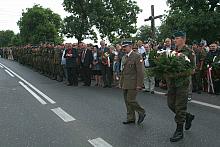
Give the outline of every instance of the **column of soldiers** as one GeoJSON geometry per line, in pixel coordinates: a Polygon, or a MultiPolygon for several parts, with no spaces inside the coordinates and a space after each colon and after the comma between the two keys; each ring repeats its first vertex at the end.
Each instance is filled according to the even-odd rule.
{"type": "MultiPolygon", "coordinates": [[[[12,55],[15,61],[19,62],[21,64],[29,67],[34,69],[35,71],[39,72],[44,75],[51,78],[51,79],[56,80],[61,82],[65,78],[63,70],[61,63],[61,59],[63,51],[64,51],[64,47],[63,45],[59,45],[55,46],[52,44],[43,44],[39,46],[37,46],[27,45],[23,47],[20,47],[12,48],[12,55]]],[[[7,58],[11,55],[5,52],[4,56],[1,57],[7,58]]]]}

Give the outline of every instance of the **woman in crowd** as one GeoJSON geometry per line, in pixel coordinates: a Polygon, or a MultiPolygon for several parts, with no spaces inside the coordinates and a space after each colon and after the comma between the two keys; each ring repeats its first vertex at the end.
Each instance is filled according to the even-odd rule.
{"type": "Polygon", "coordinates": [[[101,61],[100,52],[99,54],[97,46],[94,46],[93,49],[93,69],[92,67],[93,74],[95,77],[95,82],[96,82],[95,86],[102,86],[101,81],[101,74],[102,76],[101,71],[101,61]]]}

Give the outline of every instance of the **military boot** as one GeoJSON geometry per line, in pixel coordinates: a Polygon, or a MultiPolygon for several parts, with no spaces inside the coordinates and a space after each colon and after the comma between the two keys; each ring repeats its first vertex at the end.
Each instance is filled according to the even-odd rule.
{"type": "Polygon", "coordinates": [[[188,114],[187,112],[186,117],[185,130],[189,130],[191,127],[193,119],[194,121],[195,116],[189,113],[188,114]]]}
{"type": "Polygon", "coordinates": [[[183,133],[183,125],[181,124],[177,124],[177,126],[176,131],[175,131],[173,136],[170,138],[170,142],[176,142],[184,138],[182,137],[184,136],[183,133]]]}

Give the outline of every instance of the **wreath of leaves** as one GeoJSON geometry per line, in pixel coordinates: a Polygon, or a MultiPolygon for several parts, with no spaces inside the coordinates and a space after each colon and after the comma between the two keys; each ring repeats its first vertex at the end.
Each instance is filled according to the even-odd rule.
{"type": "Polygon", "coordinates": [[[160,54],[154,59],[155,67],[153,67],[151,72],[152,72],[153,75],[160,78],[171,77],[186,77],[192,74],[193,68],[192,64],[190,62],[186,61],[184,56],[168,56],[165,54],[160,54]]]}

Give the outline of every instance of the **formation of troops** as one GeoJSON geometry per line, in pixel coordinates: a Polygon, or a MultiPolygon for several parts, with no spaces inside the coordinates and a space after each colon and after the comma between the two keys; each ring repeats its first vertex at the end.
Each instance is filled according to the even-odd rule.
{"type": "Polygon", "coordinates": [[[11,59],[10,56],[14,57],[13,58],[13,60],[17,61],[22,64],[28,66],[41,73],[46,75],[47,76],[52,78],[53,79],[57,79],[58,81],[62,81],[63,77],[63,72],[61,62],[61,58],[64,47],[62,46],[54,46],[50,44],[45,44],[43,45],[38,46],[34,46],[28,45],[23,47],[9,48],[5,50],[4,49],[4,54],[2,56],[5,58],[11,59]],[[10,54],[11,52],[12,50],[12,54],[10,54]]]}
{"type": "Polygon", "coordinates": [[[173,113],[175,114],[176,130],[170,140],[172,142],[180,141],[183,137],[183,129],[188,130],[191,128],[191,124],[195,117],[195,116],[187,112],[187,102],[193,91],[201,95],[201,91],[205,91],[214,94],[220,94],[220,50],[218,42],[207,44],[205,40],[198,42],[194,41],[191,45],[186,45],[186,34],[181,31],[174,33],[174,38],[167,38],[163,43],[157,44],[138,42],[134,44],[130,41],[125,41],[121,44],[118,44],[114,46],[107,46],[104,40],[100,42],[100,48],[95,45],[82,43],[84,42],[69,44],[55,45],[48,43],[37,46],[29,45],[21,47],[0,48],[0,56],[7,59],[14,60],[35,70],[54,80],[61,81],[66,80],[68,86],[78,86],[78,81],[81,80],[84,82],[84,86],[91,86],[91,79],[94,78],[95,82],[95,86],[101,86],[104,88],[110,88],[114,85],[123,89],[124,99],[127,110],[127,119],[122,123],[126,125],[135,123],[136,119],[135,112],[139,113],[137,123],[139,124],[143,122],[146,115],[144,108],[141,107],[136,100],[137,92],[141,90],[147,92],[154,94],[154,87],[159,85],[168,89],[167,97],[168,99],[168,106],[173,113]],[[179,77],[169,77],[165,79],[146,74],[147,71],[154,66],[152,57],[154,53],[159,50],[175,50],[188,56],[192,65],[194,66],[193,74],[191,76],[179,77]],[[181,78],[181,83],[177,81],[181,78]]]}

